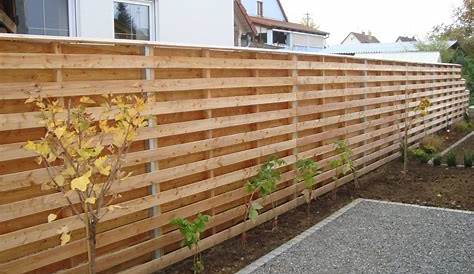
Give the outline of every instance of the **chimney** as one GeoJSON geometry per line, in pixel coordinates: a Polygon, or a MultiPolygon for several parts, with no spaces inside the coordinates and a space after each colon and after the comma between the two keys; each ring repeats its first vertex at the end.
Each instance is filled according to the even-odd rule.
{"type": "Polygon", "coordinates": [[[362,31],[362,34],[365,35],[365,31],[362,31]]]}

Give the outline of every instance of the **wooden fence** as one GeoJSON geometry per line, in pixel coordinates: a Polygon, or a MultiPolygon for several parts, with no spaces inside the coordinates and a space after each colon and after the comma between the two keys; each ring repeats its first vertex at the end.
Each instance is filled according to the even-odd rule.
{"type": "MultiPolygon", "coordinates": [[[[50,190],[41,190],[40,184],[48,180],[46,170],[34,163],[32,154],[20,148],[26,141],[38,139],[44,133],[33,106],[23,104],[29,94],[74,99],[83,95],[96,96],[109,93],[120,94],[134,93],[148,97],[150,104],[146,111],[150,118],[150,126],[141,130],[126,164],[134,175],[115,187],[114,191],[123,195],[119,202],[123,208],[106,214],[98,235],[98,270],[109,273],[124,271],[148,273],[165,267],[192,255],[188,249],[180,247],[180,235],[169,223],[173,217],[192,217],[201,211],[212,216],[201,244],[201,249],[209,248],[304,203],[302,183],[295,181],[294,163],[299,159],[313,157],[325,171],[319,177],[315,195],[321,195],[336,187],[331,180],[335,173],[327,164],[335,156],[333,143],[339,139],[349,140],[360,173],[366,173],[398,157],[400,140],[406,115],[415,116],[413,109],[423,97],[433,102],[427,117],[417,118],[409,136],[412,144],[427,134],[438,131],[461,117],[467,105],[468,95],[458,66],[443,64],[422,64],[369,60],[348,57],[237,49],[185,47],[132,42],[92,41],[2,36],[0,44],[0,273],[49,272],[85,273],[86,248],[83,225],[67,210],[62,210],[57,221],[47,224],[47,216],[67,204],[61,194],[50,190]],[[246,195],[242,186],[271,154],[286,160],[278,190],[262,203],[266,206],[255,224],[242,221],[246,195]],[[72,229],[72,242],[60,247],[57,230],[65,225],[72,229]],[[275,210],[270,210],[270,199],[277,202],[275,210]]],[[[339,184],[347,183],[352,178],[346,177],[339,184]]]]}

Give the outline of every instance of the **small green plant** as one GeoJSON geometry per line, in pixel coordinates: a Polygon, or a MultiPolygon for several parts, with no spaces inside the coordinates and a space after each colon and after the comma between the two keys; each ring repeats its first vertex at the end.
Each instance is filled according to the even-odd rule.
{"type": "Polygon", "coordinates": [[[440,166],[442,162],[442,159],[440,155],[439,154],[435,154],[433,158],[432,157],[433,161],[433,165],[436,166],[440,166]]]}
{"type": "Polygon", "coordinates": [[[464,166],[467,168],[472,168],[474,160],[474,153],[471,151],[465,151],[464,154],[464,166]]]}
{"type": "Polygon", "coordinates": [[[303,191],[303,195],[307,204],[307,208],[306,212],[308,218],[309,217],[310,207],[310,203],[313,198],[312,196],[312,192],[316,183],[315,176],[321,173],[318,166],[314,160],[310,159],[306,159],[304,160],[300,160],[296,162],[297,174],[297,180],[302,181],[305,187],[303,191]]]}
{"type": "Polygon", "coordinates": [[[431,158],[431,154],[426,152],[423,148],[415,148],[417,149],[410,150],[409,153],[411,156],[413,158],[417,160],[421,163],[428,163],[428,162],[431,158]]]}
{"type": "Polygon", "coordinates": [[[447,154],[446,158],[447,156],[447,163],[448,167],[455,167],[457,166],[457,162],[456,155],[453,151],[451,151],[447,154]]]}
{"type": "Polygon", "coordinates": [[[204,265],[199,248],[199,244],[200,238],[201,233],[205,231],[206,224],[209,220],[209,216],[207,215],[198,214],[198,215],[194,221],[190,222],[188,220],[181,218],[176,218],[171,221],[171,224],[177,226],[183,238],[183,245],[187,246],[190,250],[194,250],[193,265],[193,269],[192,267],[194,273],[200,273],[204,271],[204,265]]]}
{"type": "MultiPolygon", "coordinates": [[[[246,212],[244,215],[244,221],[248,219],[255,223],[259,213],[258,211],[264,207],[253,199],[257,193],[261,197],[266,197],[276,190],[277,183],[281,178],[281,172],[277,169],[284,165],[285,161],[278,159],[274,157],[270,157],[261,167],[257,175],[251,178],[245,185],[245,191],[250,194],[250,196],[246,206],[246,212]]],[[[275,229],[277,225],[277,216],[275,216],[273,224],[273,228],[275,229]]],[[[274,204],[272,200],[272,209],[274,208],[274,204]]],[[[245,234],[243,234],[244,238],[245,240],[245,234]]]]}
{"type": "Polygon", "coordinates": [[[335,186],[333,190],[333,195],[335,199],[336,196],[336,191],[339,179],[347,174],[352,173],[354,178],[354,183],[357,188],[359,187],[358,181],[357,170],[351,158],[353,153],[348,145],[346,140],[339,140],[334,144],[336,153],[338,154],[338,157],[330,162],[331,169],[335,169],[335,175],[333,178],[335,181],[335,186]]]}

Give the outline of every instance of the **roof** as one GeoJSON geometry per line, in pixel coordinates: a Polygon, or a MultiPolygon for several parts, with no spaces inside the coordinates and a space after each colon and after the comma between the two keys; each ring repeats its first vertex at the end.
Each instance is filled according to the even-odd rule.
{"type": "Polygon", "coordinates": [[[352,34],[362,43],[380,43],[380,42],[375,36],[363,33],[360,33],[350,32],[343,41],[344,42],[347,38],[348,37],[352,34]]]}
{"type": "Polygon", "coordinates": [[[249,16],[250,19],[252,23],[270,28],[277,28],[287,30],[307,33],[321,35],[325,36],[329,34],[330,33],[311,28],[304,25],[290,22],[280,21],[277,20],[260,17],[249,16]]]}
{"type": "Polygon", "coordinates": [[[384,53],[407,52],[415,52],[419,51],[417,46],[417,42],[400,42],[396,43],[373,43],[351,44],[345,44],[330,46],[320,52],[326,53],[341,54],[371,53],[384,53]]]}
{"type": "Polygon", "coordinates": [[[280,8],[284,18],[286,22],[288,22],[288,18],[282,5],[280,0],[277,0],[277,2],[280,8]]]}
{"type": "Polygon", "coordinates": [[[234,0],[234,11],[239,18],[242,18],[243,24],[244,22],[254,35],[258,34],[257,33],[257,31],[255,27],[252,23],[245,8],[239,0],[234,0]]]}
{"type": "Polygon", "coordinates": [[[415,37],[410,38],[410,37],[403,36],[399,36],[396,41],[397,42],[410,42],[417,41],[415,37]]]}

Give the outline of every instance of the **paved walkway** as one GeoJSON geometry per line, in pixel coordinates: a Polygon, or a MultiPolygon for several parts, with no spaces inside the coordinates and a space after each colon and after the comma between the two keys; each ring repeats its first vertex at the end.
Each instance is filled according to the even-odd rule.
{"type": "Polygon", "coordinates": [[[300,273],[474,273],[474,212],[445,209],[359,199],[350,204],[286,244],[273,251],[242,270],[238,274],[300,273]]]}

